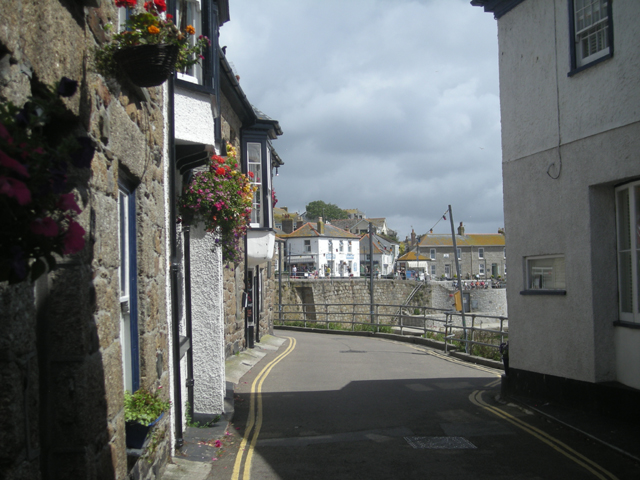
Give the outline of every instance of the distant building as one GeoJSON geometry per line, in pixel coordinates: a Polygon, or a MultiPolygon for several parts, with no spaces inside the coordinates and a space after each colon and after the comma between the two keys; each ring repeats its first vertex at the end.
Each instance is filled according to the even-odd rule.
{"type": "MultiPolygon", "coordinates": [[[[383,276],[393,274],[394,272],[396,260],[399,254],[399,243],[391,241],[379,235],[373,234],[371,240],[373,255],[373,272],[383,276]]],[[[360,256],[361,272],[370,265],[369,234],[365,234],[360,240],[360,256]]]]}
{"type": "MultiPolygon", "coordinates": [[[[461,223],[456,238],[457,255],[459,260],[460,270],[462,279],[468,279],[477,278],[482,279],[506,277],[506,257],[505,238],[503,234],[465,234],[464,227],[461,223]]],[[[428,274],[433,278],[444,277],[450,279],[456,275],[456,259],[454,255],[452,235],[448,234],[439,234],[427,233],[422,236],[418,244],[418,254],[426,256],[429,262],[429,269],[428,274]]]]}
{"type": "Polygon", "coordinates": [[[360,257],[360,237],[329,224],[325,224],[320,218],[317,223],[307,223],[301,226],[291,233],[284,233],[279,236],[286,241],[285,262],[287,269],[291,272],[291,267],[295,265],[299,276],[301,272],[318,272],[318,276],[345,277],[353,276],[358,277],[360,273],[359,267],[360,257]]]}

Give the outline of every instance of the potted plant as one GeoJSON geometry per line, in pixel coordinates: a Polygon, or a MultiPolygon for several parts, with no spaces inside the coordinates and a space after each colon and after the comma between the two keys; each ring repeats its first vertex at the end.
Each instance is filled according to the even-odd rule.
{"type": "Polygon", "coordinates": [[[159,396],[157,392],[151,393],[145,389],[139,389],[135,393],[125,392],[124,404],[126,433],[126,447],[140,449],[143,445],[148,433],[152,427],[158,423],[165,413],[170,407],[170,402],[162,400],[159,396]]]}
{"type": "Polygon", "coordinates": [[[84,247],[84,228],[75,220],[81,211],[69,184],[67,175],[74,167],[89,168],[94,154],[94,149],[91,140],[86,137],[76,137],[72,132],[77,126],[77,119],[66,109],[63,98],[74,96],[78,82],[64,77],[55,86],[42,88],[21,107],[9,102],[0,102],[0,226],[0,282],[18,283],[29,280],[33,281],[48,270],[55,269],[57,263],[56,256],[63,256],[80,252],[84,247]]]}
{"type": "Polygon", "coordinates": [[[227,145],[227,157],[212,156],[211,163],[206,171],[196,172],[178,200],[178,205],[183,220],[192,223],[203,223],[206,231],[218,234],[216,244],[221,247],[224,261],[238,262],[242,260],[240,241],[245,234],[252,209],[253,195],[257,188],[252,184],[253,173],[241,174],[236,158],[236,151],[231,145],[227,145]]]}
{"type": "MultiPolygon", "coordinates": [[[[130,15],[122,32],[113,35],[111,41],[96,50],[96,65],[102,74],[113,75],[119,70],[125,72],[132,82],[141,87],[151,87],[161,85],[175,71],[183,71],[188,67],[198,63],[203,57],[202,53],[211,43],[207,37],[201,35],[192,43],[191,38],[195,33],[195,28],[190,24],[181,30],[173,22],[173,18],[169,13],[162,17],[166,10],[166,0],[144,1],[143,10],[130,15]]],[[[122,8],[136,8],[138,0],[115,0],[116,6],[122,8]]]]}
{"type": "Polygon", "coordinates": [[[505,374],[508,375],[509,373],[509,346],[508,342],[506,343],[501,343],[499,347],[500,354],[501,354],[504,366],[505,374]]]}

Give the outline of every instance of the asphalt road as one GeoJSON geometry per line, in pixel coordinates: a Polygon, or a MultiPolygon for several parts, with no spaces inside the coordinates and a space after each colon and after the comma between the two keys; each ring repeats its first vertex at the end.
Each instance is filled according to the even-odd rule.
{"type": "Polygon", "coordinates": [[[234,422],[215,461],[210,479],[461,479],[467,480],[480,479],[640,479],[640,468],[627,459],[539,416],[513,405],[497,401],[501,371],[465,363],[424,347],[375,338],[295,332],[279,332],[278,336],[289,338],[278,351],[268,355],[241,379],[236,391],[234,422]]]}

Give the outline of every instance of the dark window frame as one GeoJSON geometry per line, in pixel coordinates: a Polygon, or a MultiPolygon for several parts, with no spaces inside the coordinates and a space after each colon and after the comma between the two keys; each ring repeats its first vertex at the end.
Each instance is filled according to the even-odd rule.
{"type": "Polygon", "coordinates": [[[569,19],[570,47],[570,70],[567,75],[570,77],[596,65],[613,57],[614,53],[614,38],[613,31],[614,27],[613,23],[612,6],[612,0],[609,0],[607,4],[608,26],[608,33],[609,53],[602,56],[584,65],[580,66],[577,65],[577,57],[575,37],[576,33],[575,24],[575,0],[568,0],[569,19]]]}

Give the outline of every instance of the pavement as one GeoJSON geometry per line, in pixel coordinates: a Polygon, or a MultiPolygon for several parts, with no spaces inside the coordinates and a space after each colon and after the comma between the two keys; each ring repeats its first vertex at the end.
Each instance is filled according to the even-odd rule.
{"type": "MultiPolygon", "coordinates": [[[[277,351],[286,340],[275,336],[264,336],[254,349],[244,351],[226,361],[227,396],[226,411],[217,424],[210,428],[188,428],[185,432],[185,444],[178,455],[172,458],[160,480],[206,480],[212,470],[211,458],[215,451],[215,440],[223,440],[233,417],[234,388],[241,380],[242,376],[246,373],[270,352],[277,351]]],[[[523,397],[510,397],[501,400],[518,404],[545,418],[550,422],[562,425],[566,428],[570,429],[596,443],[630,459],[640,465],[640,438],[637,424],[614,419],[572,409],[523,397]]],[[[388,335],[397,340],[403,340],[399,335],[388,335]]],[[[460,358],[465,355],[455,355],[460,358]]]]}
{"type": "Polygon", "coordinates": [[[212,464],[211,460],[216,454],[216,441],[224,441],[234,415],[234,394],[235,386],[240,383],[242,376],[265,357],[270,352],[276,351],[287,340],[271,335],[261,337],[260,342],[256,342],[253,349],[248,349],[235,355],[227,360],[225,364],[226,387],[225,404],[225,412],[220,416],[220,420],[213,425],[205,428],[187,427],[183,433],[184,445],[169,462],[159,480],[206,480],[212,470],[212,464]]]}

